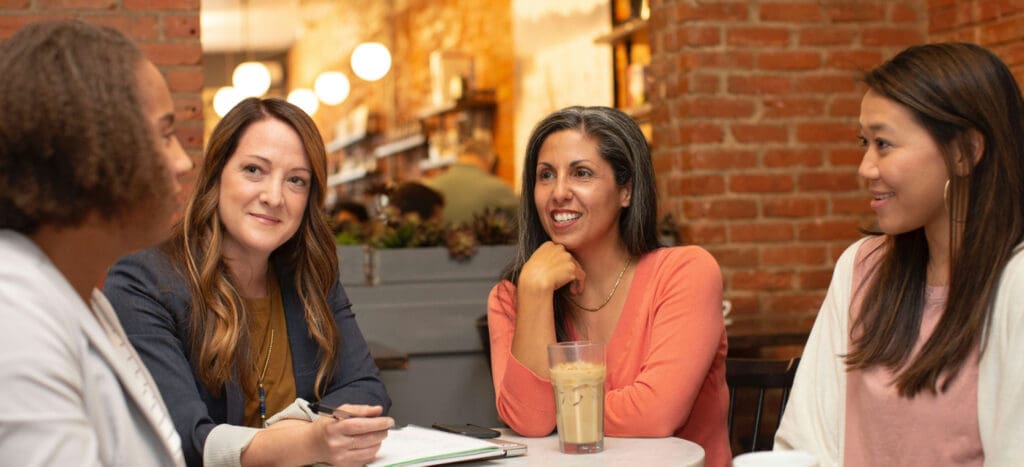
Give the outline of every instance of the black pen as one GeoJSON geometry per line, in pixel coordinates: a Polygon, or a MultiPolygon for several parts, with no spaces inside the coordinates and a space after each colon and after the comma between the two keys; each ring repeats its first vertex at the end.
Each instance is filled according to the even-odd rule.
{"type": "Polygon", "coordinates": [[[352,418],[359,418],[359,416],[329,405],[325,404],[322,402],[315,402],[308,405],[312,411],[331,416],[340,420],[352,418]]]}

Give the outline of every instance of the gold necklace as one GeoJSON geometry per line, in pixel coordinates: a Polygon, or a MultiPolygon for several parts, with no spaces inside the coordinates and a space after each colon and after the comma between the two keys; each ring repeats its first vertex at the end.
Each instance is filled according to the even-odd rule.
{"type": "Polygon", "coordinates": [[[610,292],[604,301],[598,306],[594,308],[585,307],[574,300],[571,296],[567,295],[566,296],[571,303],[581,309],[590,312],[597,312],[609,303],[617,289],[625,272],[631,263],[631,257],[629,257],[624,267],[620,272],[610,292]]]}
{"type": "Polygon", "coordinates": [[[268,367],[274,341],[274,328],[271,326],[269,344],[264,366],[258,380],[259,410],[260,418],[264,427],[266,427],[266,395],[263,382],[268,367]]]}

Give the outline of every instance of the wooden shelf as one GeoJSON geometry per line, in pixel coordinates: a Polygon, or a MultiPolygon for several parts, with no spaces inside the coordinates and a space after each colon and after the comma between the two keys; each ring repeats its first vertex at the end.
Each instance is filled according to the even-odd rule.
{"type": "Polygon", "coordinates": [[[374,149],[374,156],[378,158],[383,158],[391,156],[422,145],[426,143],[425,137],[421,134],[415,134],[387,143],[383,144],[374,149]]]}
{"type": "Polygon", "coordinates": [[[608,33],[598,37],[594,41],[595,43],[612,44],[618,43],[630,38],[634,33],[648,29],[649,19],[633,18],[616,26],[608,33]]]}
{"type": "Polygon", "coordinates": [[[358,169],[349,169],[333,174],[328,177],[328,186],[332,187],[343,184],[352,182],[366,177],[369,173],[366,169],[360,168],[358,169]]]}
{"type": "Polygon", "coordinates": [[[645,103],[639,106],[631,108],[625,108],[621,110],[634,119],[638,121],[646,121],[650,120],[651,115],[652,111],[652,105],[649,103],[645,103]]]}
{"type": "Polygon", "coordinates": [[[325,145],[327,153],[331,153],[336,152],[354,144],[366,138],[369,134],[365,131],[349,135],[333,140],[325,145]]]}

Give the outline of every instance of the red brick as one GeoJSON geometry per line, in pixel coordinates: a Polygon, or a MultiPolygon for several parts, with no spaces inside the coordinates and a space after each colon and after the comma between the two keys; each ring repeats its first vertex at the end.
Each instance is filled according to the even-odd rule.
{"type": "Polygon", "coordinates": [[[955,8],[945,8],[943,9],[933,10],[929,12],[929,21],[928,28],[929,32],[934,33],[949,30],[958,25],[957,16],[957,12],[955,8]]]}
{"type": "Polygon", "coordinates": [[[789,192],[793,191],[794,185],[793,176],[788,174],[780,175],[766,175],[758,174],[754,175],[744,174],[733,174],[728,177],[729,183],[729,191],[737,193],[772,193],[789,192]]]}
{"type": "Polygon", "coordinates": [[[900,28],[873,28],[867,29],[862,32],[862,44],[865,46],[897,46],[904,47],[914,44],[926,42],[926,38],[922,31],[915,28],[902,27],[900,28]]]}
{"type": "Polygon", "coordinates": [[[830,284],[833,270],[831,269],[816,269],[818,270],[805,271],[801,271],[798,276],[798,282],[800,290],[826,290],[830,284]]]}
{"type": "Polygon", "coordinates": [[[737,124],[731,125],[731,133],[734,139],[739,142],[744,143],[777,142],[783,142],[787,140],[789,131],[788,127],[784,125],[752,124],[737,124]]]}
{"type": "Polygon", "coordinates": [[[862,161],[864,153],[862,149],[854,146],[854,141],[850,142],[851,147],[842,149],[833,149],[829,151],[828,158],[830,164],[834,166],[848,166],[855,167],[859,166],[862,161]]]}
{"type": "Polygon", "coordinates": [[[795,51],[793,52],[766,52],[758,54],[757,65],[759,69],[772,70],[807,70],[819,68],[821,65],[821,59],[820,54],[813,52],[807,52],[795,51]]]}
{"type": "Polygon", "coordinates": [[[850,70],[867,70],[875,67],[883,62],[883,56],[879,51],[863,50],[856,51],[838,51],[829,53],[826,60],[826,66],[832,68],[850,70]]]}
{"type": "Polygon", "coordinates": [[[790,149],[772,149],[765,152],[764,159],[764,165],[767,167],[817,167],[822,164],[823,155],[821,149],[790,149]]]}
{"type": "Polygon", "coordinates": [[[782,290],[791,289],[793,285],[793,277],[792,273],[786,272],[746,271],[737,271],[731,277],[731,281],[732,288],[740,290],[782,290]]]}
{"type": "Polygon", "coordinates": [[[763,207],[763,216],[768,217],[800,218],[805,217],[819,217],[825,215],[827,211],[827,204],[826,200],[820,197],[800,196],[788,196],[784,197],[773,197],[764,199],[762,203],[763,207]]]}
{"type": "Polygon", "coordinates": [[[117,0],[38,0],[37,8],[43,10],[58,9],[91,10],[112,9],[116,6],[117,0]]]}
{"type": "Polygon", "coordinates": [[[853,73],[847,74],[830,74],[803,76],[794,78],[793,88],[805,93],[823,93],[827,94],[836,93],[851,92],[857,90],[859,85],[858,77],[853,73]]]}
{"type": "Polygon", "coordinates": [[[858,238],[860,234],[858,229],[859,225],[858,221],[844,220],[827,221],[821,220],[814,220],[814,221],[802,223],[797,226],[798,239],[802,241],[827,240],[852,240],[858,238]]]}
{"type": "Polygon", "coordinates": [[[831,21],[838,23],[849,22],[859,22],[878,21],[884,19],[885,15],[885,8],[883,4],[873,4],[865,2],[845,2],[834,5],[826,6],[827,14],[831,21]]]}
{"type": "Polygon", "coordinates": [[[797,141],[813,143],[851,141],[858,133],[857,126],[853,124],[829,123],[804,123],[797,125],[796,132],[797,141]]]}
{"type": "Polygon", "coordinates": [[[185,38],[198,39],[200,31],[199,15],[195,14],[188,15],[168,15],[163,17],[164,31],[167,38],[173,38],[178,39],[185,38]]]}
{"type": "Polygon", "coordinates": [[[1009,66],[1017,65],[1023,63],[1024,63],[1024,42],[1016,42],[994,48],[993,51],[1009,66]]]}
{"type": "Polygon", "coordinates": [[[773,313],[785,313],[808,312],[818,311],[824,300],[824,292],[784,294],[773,294],[765,297],[762,307],[762,312],[773,313]]]}
{"type": "Polygon", "coordinates": [[[860,112],[861,98],[857,97],[856,98],[852,97],[848,98],[844,97],[835,97],[829,106],[829,111],[827,115],[837,117],[858,117],[860,112]]]}
{"type": "Polygon", "coordinates": [[[722,129],[719,125],[709,124],[688,124],[678,125],[678,133],[681,144],[700,143],[716,143],[721,142],[724,138],[724,133],[722,129]]]}
{"type": "Polygon", "coordinates": [[[697,2],[694,3],[689,2],[678,5],[675,18],[679,21],[743,21],[748,19],[749,15],[748,11],[749,9],[746,2],[710,2],[709,3],[697,2]]]}
{"type": "Polygon", "coordinates": [[[198,121],[202,121],[203,111],[202,101],[198,95],[193,95],[190,97],[179,97],[174,99],[175,109],[175,118],[177,122],[181,122],[193,120],[198,121]]]}
{"type": "Polygon", "coordinates": [[[918,21],[918,12],[915,5],[898,3],[890,5],[890,17],[893,22],[900,23],[912,23],[918,21]]]}
{"type": "Polygon", "coordinates": [[[155,39],[159,37],[159,28],[158,17],[149,15],[129,16],[97,16],[92,15],[88,16],[83,16],[78,18],[89,23],[111,27],[120,31],[132,38],[137,40],[142,39],[155,39]]]}
{"type": "Polygon", "coordinates": [[[859,188],[857,174],[852,172],[841,171],[839,172],[805,172],[800,174],[798,183],[801,191],[845,191],[859,188]]]}
{"type": "MultiPolygon", "coordinates": [[[[30,6],[30,0],[0,0],[0,9],[6,10],[25,9],[30,6]]],[[[10,13],[10,11],[7,12],[10,13]]]]}
{"type": "Polygon", "coordinates": [[[822,265],[826,263],[827,255],[827,248],[820,246],[798,246],[789,245],[785,246],[766,246],[762,248],[762,264],[766,266],[809,266],[822,265]]]}
{"type": "Polygon", "coordinates": [[[981,29],[981,34],[980,41],[982,45],[993,45],[1014,40],[1018,40],[1024,37],[1024,16],[998,22],[981,29]]]}
{"type": "Polygon", "coordinates": [[[928,0],[928,5],[929,10],[931,10],[945,7],[954,6],[958,0],[928,0]]]}
{"type": "Polygon", "coordinates": [[[757,212],[757,203],[750,199],[733,199],[719,199],[687,200],[683,201],[683,210],[687,218],[692,219],[710,218],[713,219],[730,219],[751,218],[756,216],[757,212]]]}
{"type": "Polygon", "coordinates": [[[707,249],[717,261],[721,267],[754,267],[759,264],[758,259],[757,248],[748,246],[709,246],[707,249]]]}
{"type": "Polygon", "coordinates": [[[194,10],[198,12],[200,4],[200,0],[124,0],[124,7],[128,9],[159,10],[194,10]]]}
{"type": "Polygon", "coordinates": [[[681,46],[710,46],[719,45],[721,41],[721,31],[719,27],[693,27],[679,29],[674,32],[674,42],[681,46]]]}
{"type": "Polygon", "coordinates": [[[770,242],[791,241],[794,237],[794,230],[791,223],[753,222],[755,223],[734,223],[729,225],[729,237],[731,242],[757,242],[755,243],[770,242]]]}
{"type": "Polygon", "coordinates": [[[728,30],[726,34],[726,41],[728,46],[758,46],[762,47],[771,46],[786,46],[789,42],[790,34],[789,30],[781,28],[757,27],[736,27],[728,30]]]}
{"type": "Polygon", "coordinates": [[[748,76],[730,76],[728,79],[728,92],[736,94],[756,94],[760,95],[769,94],[780,94],[789,92],[792,88],[791,81],[789,77],[774,75],[755,74],[748,76]]]}
{"type": "Polygon", "coordinates": [[[164,69],[162,70],[172,92],[198,92],[202,91],[204,80],[201,68],[197,67],[190,67],[186,68],[182,68],[164,69]]]}
{"type": "Polygon", "coordinates": [[[815,22],[823,19],[823,13],[820,3],[801,3],[779,2],[773,2],[769,3],[760,3],[759,8],[759,16],[762,21],[777,21],[790,23],[809,22],[815,22]]]}
{"type": "Polygon", "coordinates": [[[682,114],[687,117],[725,118],[748,117],[753,115],[755,108],[754,104],[751,100],[743,99],[733,99],[713,97],[698,97],[685,100],[685,105],[686,111],[682,114]]]}
{"type": "Polygon", "coordinates": [[[702,245],[727,243],[726,227],[720,224],[696,223],[686,224],[681,230],[683,238],[687,243],[702,245]]]}
{"type": "Polygon", "coordinates": [[[669,181],[669,189],[674,193],[685,196],[692,195],[721,194],[725,192],[725,181],[723,175],[683,175],[671,177],[669,181]]]}
{"type": "Polygon", "coordinates": [[[833,196],[832,201],[832,213],[838,215],[853,215],[864,216],[874,213],[870,206],[870,199],[866,192],[860,194],[849,196],[833,196]]]}
{"type": "Polygon", "coordinates": [[[154,63],[158,65],[197,65],[201,63],[201,45],[197,42],[169,43],[154,43],[150,42],[140,44],[140,46],[148,58],[154,63]]]}
{"type": "Polygon", "coordinates": [[[730,291],[728,298],[733,305],[732,314],[757,313],[760,309],[760,300],[755,296],[740,295],[740,293],[730,291]]]}
{"type": "Polygon", "coordinates": [[[190,154],[194,153],[191,151],[201,151],[203,147],[203,137],[204,127],[202,121],[186,121],[176,125],[176,134],[179,141],[185,149],[190,150],[190,154]]]}
{"type": "Polygon", "coordinates": [[[719,92],[719,86],[720,78],[718,75],[708,74],[696,74],[696,73],[690,76],[690,85],[689,87],[693,93],[698,93],[713,94],[719,92]]]}
{"type": "Polygon", "coordinates": [[[852,45],[858,34],[858,30],[833,26],[822,28],[810,28],[799,31],[798,40],[799,45],[806,46],[850,45],[852,45]]]}
{"type": "Polygon", "coordinates": [[[704,151],[688,152],[681,154],[679,158],[679,166],[683,171],[696,170],[721,170],[751,168],[757,166],[757,153],[753,151],[734,150],[726,149],[718,149],[704,151]]]}
{"type": "Polygon", "coordinates": [[[732,70],[735,69],[748,69],[753,68],[755,61],[753,53],[748,51],[739,51],[732,50],[728,51],[702,52],[701,53],[683,54],[690,56],[685,62],[684,68],[689,69],[708,69],[723,68],[732,70]]]}
{"type": "Polygon", "coordinates": [[[24,16],[20,15],[14,16],[0,15],[0,38],[5,38],[10,36],[26,25],[33,22],[59,19],[64,17],[57,15],[36,15],[24,16]]]}
{"type": "Polygon", "coordinates": [[[764,100],[764,118],[783,118],[799,116],[807,116],[816,117],[824,114],[824,102],[820,97],[798,98],[769,97],[764,100]]]}

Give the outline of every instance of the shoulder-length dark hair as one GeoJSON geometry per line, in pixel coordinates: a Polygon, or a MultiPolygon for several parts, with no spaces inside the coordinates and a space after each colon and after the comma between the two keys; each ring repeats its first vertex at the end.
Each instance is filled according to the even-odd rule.
{"type": "Polygon", "coordinates": [[[101,219],[127,223],[171,212],[171,184],[139,97],[139,72],[145,59],[140,50],[124,35],[116,30],[75,21],[47,21],[28,25],[0,43],[0,110],[0,227],[31,235],[41,226],[78,227],[90,214],[97,213],[101,219]]]}
{"type": "Polygon", "coordinates": [[[320,360],[315,385],[317,395],[321,394],[330,378],[339,345],[339,335],[326,298],[339,277],[333,237],[322,209],[327,185],[325,147],[320,134],[311,118],[295,105],[280,99],[247,98],[229,111],[213,130],[193,195],[186,209],[180,228],[169,244],[171,258],[177,258],[192,294],[192,309],[189,317],[192,346],[192,363],[203,384],[215,395],[236,371],[243,390],[254,388],[254,370],[249,362],[250,344],[247,329],[248,313],[222,259],[223,231],[218,212],[220,174],[235,151],[244,132],[254,123],[267,119],[278,120],[290,126],[300,137],[312,171],[309,195],[302,221],[295,235],[271,254],[271,264],[294,274],[294,285],[305,311],[305,318],[311,335],[318,345],[320,360]]]}
{"type": "Polygon", "coordinates": [[[910,361],[910,355],[919,333],[924,303],[929,252],[923,228],[887,237],[882,259],[868,286],[847,361],[849,367],[859,369],[880,365],[898,371],[896,383],[902,396],[911,397],[923,391],[945,391],[974,350],[983,344],[984,330],[990,316],[1000,274],[1024,236],[1024,117],[1020,90],[1011,72],[1001,60],[983,47],[965,43],[941,43],[910,47],[866,75],[865,82],[875,92],[906,107],[936,142],[945,160],[949,176],[947,207],[950,215],[950,267],[949,290],[944,313],[918,355],[910,361]],[[979,134],[984,147],[980,160],[973,161],[979,134]]]}
{"type": "MultiPolygon", "coordinates": [[[[614,108],[573,106],[555,112],[540,121],[529,138],[522,174],[522,188],[519,212],[519,242],[516,256],[504,274],[504,278],[516,284],[523,266],[538,247],[550,239],[541,222],[534,199],[539,153],[548,136],[561,131],[578,131],[597,142],[599,155],[612,166],[616,183],[620,188],[631,184],[630,205],[622,210],[618,222],[619,235],[631,256],[638,257],[661,246],[657,236],[657,195],[650,150],[643,133],[631,117],[614,108]]],[[[566,296],[567,290],[564,286],[555,295],[554,306],[557,340],[562,341],[568,338],[566,316],[570,309],[566,296]]]]}

